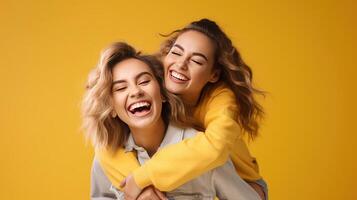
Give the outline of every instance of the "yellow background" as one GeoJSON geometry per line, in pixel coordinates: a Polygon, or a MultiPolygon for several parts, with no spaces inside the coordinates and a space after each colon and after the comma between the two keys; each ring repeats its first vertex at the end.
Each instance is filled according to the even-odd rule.
{"type": "Polygon", "coordinates": [[[249,145],[251,150],[260,162],[261,173],[269,184],[271,200],[317,199],[357,199],[355,187],[357,163],[355,154],[357,145],[356,116],[356,45],[356,4],[353,0],[273,1],[200,1],[186,2],[166,1],[147,3],[143,1],[62,1],[58,0],[28,1],[0,0],[0,6],[0,114],[0,153],[0,199],[89,199],[89,177],[93,151],[90,145],[86,146],[80,130],[80,102],[88,72],[96,64],[100,50],[113,41],[124,40],[147,52],[155,52],[163,39],[157,33],[167,33],[201,17],[207,17],[216,20],[231,37],[247,62],[254,69],[256,86],[269,92],[264,104],[267,114],[259,140],[249,145]]]}

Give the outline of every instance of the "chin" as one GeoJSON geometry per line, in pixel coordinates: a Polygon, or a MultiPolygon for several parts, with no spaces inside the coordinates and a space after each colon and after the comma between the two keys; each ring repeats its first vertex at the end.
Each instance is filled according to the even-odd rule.
{"type": "Polygon", "coordinates": [[[160,117],[154,118],[156,117],[147,117],[149,118],[139,119],[134,119],[131,124],[133,125],[130,127],[137,129],[147,129],[151,127],[160,121],[157,119],[160,117]]]}
{"type": "Polygon", "coordinates": [[[171,83],[166,85],[166,89],[171,93],[179,95],[182,91],[182,89],[177,86],[176,87],[174,83],[171,83]]]}
{"type": "Polygon", "coordinates": [[[148,128],[154,124],[154,120],[146,119],[142,119],[144,120],[136,120],[131,124],[134,124],[130,127],[137,128],[143,129],[148,128]]]}

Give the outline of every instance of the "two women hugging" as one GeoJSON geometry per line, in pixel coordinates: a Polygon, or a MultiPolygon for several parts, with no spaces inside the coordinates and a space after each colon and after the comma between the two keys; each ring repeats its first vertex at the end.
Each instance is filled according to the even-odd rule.
{"type": "Polygon", "coordinates": [[[256,100],[256,94],[265,94],[252,86],[252,70],[243,60],[229,38],[215,22],[207,19],[192,22],[180,30],[173,31],[163,43],[158,55],[143,55],[128,44],[120,42],[114,43],[103,51],[97,66],[89,75],[83,105],[83,125],[86,136],[95,146],[95,157],[93,163],[91,177],[91,199],[202,199],[267,199],[267,185],[259,174],[258,163],[250,154],[243,136],[247,135],[252,140],[258,136],[259,122],[263,116],[263,109],[256,100]]]}

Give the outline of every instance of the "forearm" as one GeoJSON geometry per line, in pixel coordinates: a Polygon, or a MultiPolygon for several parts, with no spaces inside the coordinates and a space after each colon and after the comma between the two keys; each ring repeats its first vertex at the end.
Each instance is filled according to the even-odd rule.
{"type": "Polygon", "coordinates": [[[140,168],[133,171],[134,179],[141,188],[147,187],[145,186],[152,184],[161,191],[168,191],[172,190],[203,173],[223,164],[228,158],[229,154],[229,150],[226,145],[213,144],[211,139],[201,132],[194,137],[187,139],[181,142],[164,148],[159,151],[147,162],[140,168]],[[180,168],[175,167],[173,166],[180,166],[180,168]]]}
{"type": "Polygon", "coordinates": [[[127,152],[122,148],[118,150],[114,153],[109,153],[108,151],[102,150],[96,150],[96,155],[101,166],[102,167],[105,174],[109,179],[110,181],[116,188],[121,189],[120,184],[129,174],[131,174],[133,170],[139,168],[140,166],[135,154],[132,152],[127,152]]]}
{"type": "Polygon", "coordinates": [[[221,165],[227,161],[231,149],[235,141],[240,135],[240,127],[234,119],[235,110],[232,110],[227,107],[216,112],[214,110],[206,118],[208,125],[205,132],[201,132],[192,138],[188,138],[181,142],[162,149],[155,154],[150,161],[149,161],[140,168],[133,171],[134,178],[138,185],[142,188],[152,184],[157,188],[163,191],[169,191],[206,172],[221,165]],[[174,166],[180,166],[180,170],[177,170],[174,166]]]}

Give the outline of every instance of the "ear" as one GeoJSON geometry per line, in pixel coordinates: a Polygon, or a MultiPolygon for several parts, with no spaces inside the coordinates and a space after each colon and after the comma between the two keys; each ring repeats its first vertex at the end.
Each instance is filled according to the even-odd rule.
{"type": "Polygon", "coordinates": [[[221,70],[219,69],[214,69],[212,73],[211,74],[210,80],[209,81],[210,83],[214,83],[218,81],[220,77],[221,70]]]}

